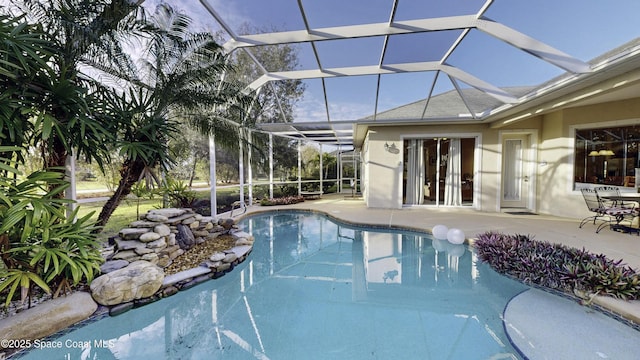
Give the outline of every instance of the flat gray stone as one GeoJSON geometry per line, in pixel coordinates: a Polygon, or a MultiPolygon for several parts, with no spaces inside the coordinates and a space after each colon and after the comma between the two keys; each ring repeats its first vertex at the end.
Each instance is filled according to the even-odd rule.
{"type": "Polygon", "coordinates": [[[169,236],[171,233],[171,228],[168,226],[164,224],[160,224],[155,226],[153,231],[161,236],[169,236]]]}
{"type": "Polygon", "coordinates": [[[141,235],[140,236],[139,240],[146,243],[154,241],[160,239],[162,236],[160,234],[153,232],[148,232],[141,235]]]}
{"type": "Polygon", "coordinates": [[[134,228],[154,228],[154,226],[159,225],[157,224],[159,223],[150,221],[142,220],[137,220],[139,221],[135,221],[129,224],[129,227],[134,228]]]}
{"type": "Polygon", "coordinates": [[[130,240],[116,239],[115,242],[118,249],[119,250],[131,250],[139,248],[143,248],[147,245],[139,241],[135,240],[130,240]]]}
{"type": "Polygon", "coordinates": [[[143,234],[150,231],[150,229],[144,228],[125,228],[121,230],[120,230],[119,234],[122,239],[128,240],[137,239],[143,234]]]}
{"type": "Polygon", "coordinates": [[[158,214],[147,214],[146,217],[146,219],[153,222],[160,223],[168,222],[169,218],[165,216],[158,214]]]}
{"type": "Polygon", "coordinates": [[[159,258],[158,254],[154,253],[150,253],[141,256],[141,260],[148,261],[152,263],[157,264],[159,258]]]}
{"type": "Polygon", "coordinates": [[[172,208],[165,208],[163,209],[155,209],[151,210],[146,214],[151,214],[164,216],[168,218],[172,218],[175,217],[180,216],[188,212],[186,209],[172,208]]]}
{"type": "MultiPolygon", "coordinates": [[[[190,225],[196,222],[197,222],[197,221],[195,217],[196,216],[192,216],[192,217],[187,218],[182,221],[181,223],[184,225],[190,225]]],[[[198,224],[199,225],[194,225],[196,226],[200,225],[199,224],[199,221],[198,224]]]]}
{"type": "Polygon", "coordinates": [[[250,234],[246,232],[241,230],[236,230],[238,231],[232,231],[232,235],[238,238],[248,238],[252,236],[250,234]]]}
{"type": "Polygon", "coordinates": [[[221,232],[214,232],[212,233],[208,233],[210,234],[206,236],[206,238],[209,242],[210,241],[214,240],[222,234],[221,232]]]}
{"type": "Polygon", "coordinates": [[[223,262],[227,263],[231,263],[237,260],[238,258],[238,257],[235,253],[231,252],[229,254],[228,252],[223,260],[223,262]]]}
{"type": "Polygon", "coordinates": [[[32,308],[23,311],[0,321],[0,333],[4,339],[42,339],[90,317],[97,309],[97,305],[88,292],[76,292],[66,296],[61,296],[57,298],[43,302],[32,308]]]}
{"type": "Polygon", "coordinates": [[[166,222],[172,225],[174,225],[181,224],[184,220],[194,218],[195,221],[194,215],[195,216],[193,213],[186,213],[186,214],[176,217],[171,218],[166,222]]]}
{"type": "Polygon", "coordinates": [[[151,253],[155,253],[156,252],[152,249],[145,247],[140,247],[142,248],[138,248],[134,249],[134,252],[137,254],[142,256],[143,255],[151,253]]]}
{"type": "Polygon", "coordinates": [[[209,232],[205,230],[193,230],[192,232],[195,238],[196,237],[207,237],[209,234],[209,232]]]}
{"type": "Polygon", "coordinates": [[[129,265],[129,262],[126,260],[119,259],[121,260],[115,260],[107,261],[100,266],[100,270],[103,274],[112,272],[113,271],[120,269],[129,265]]]}
{"type": "Polygon", "coordinates": [[[199,220],[203,223],[208,223],[217,224],[217,219],[214,217],[208,216],[204,216],[199,220]]]}
{"type": "Polygon", "coordinates": [[[226,254],[220,252],[216,252],[210,256],[210,260],[214,262],[218,262],[224,260],[226,256],[226,254]]]}
{"type": "Polygon", "coordinates": [[[139,255],[134,252],[134,250],[123,250],[125,251],[120,251],[115,254],[112,258],[112,259],[116,260],[120,259],[121,260],[125,260],[130,262],[139,259],[139,255]]]}
{"type": "Polygon", "coordinates": [[[154,249],[163,248],[167,246],[167,244],[165,238],[158,238],[160,239],[150,242],[146,243],[146,246],[149,248],[154,249]]]}
{"type": "Polygon", "coordinates": [[[238,258],[242,257],[249,253],[252,249],[252,246],[246,245],[242,245],[240,246],[236,246],[230,249],[229,251],[234,253],[238,258]]]}
{"type": "Polygon", "coordinates": [[[161,287],[167,287],[178,283],[179,282],[197,277],[212,272],[209,268],[199,266],[194,268],[170,275],[165,277],[161,287]]]}
{"type": "Polygon", "coordinates": [[[248,245],[252,245],[253,243],[253,242],[247,239],[243,238],[239,238],[235,243],[236,246],[248,245]]]}

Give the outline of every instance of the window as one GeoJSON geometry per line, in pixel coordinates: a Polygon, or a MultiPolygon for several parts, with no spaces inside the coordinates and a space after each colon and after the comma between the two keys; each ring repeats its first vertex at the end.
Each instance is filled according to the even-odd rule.
{"type": "Polygon", "coordinates": [[[636,187],[635,168],[640,168],[640,126],[629,126],[612,128],[584,129],[576,131],[575,148],[575,167],[574,178],[576,183],[602,184],[626,187],[636,187]]]}

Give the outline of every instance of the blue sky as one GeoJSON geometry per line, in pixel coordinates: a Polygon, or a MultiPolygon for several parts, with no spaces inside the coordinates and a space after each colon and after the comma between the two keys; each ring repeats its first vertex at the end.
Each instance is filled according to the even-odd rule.
{"type": "MultiPolygon", "coordinates": [[[[485,16],[541,41],[583,61],[587,61],[639,36],[638,15],[640,11],[640,0],[535,0],[495,0],[485,16]]],[[[470,32],[447,62],[483,80],[501,87],[539,84],[565,71],[475,29],[470,32]]],[[[286,30],[299,30],[305,28],[295,0],[210,0],[211,4],[234,30],[246,21],[259,28],[286,30]]],[[[302,0],[311,27],[326,27],[352,24],[388,21],[392,0],[302,0]]],[[[374,113],[375,86],[377,79],[374,75],[346,79],[326,79],[331,120],[351,120],[374,113]]],[[[409,41],[399,37],[390,40],[385,63],[435,60],[440,58],[453,39],[458,38],[459,30],[413,35],[409,41]]],[[[319,43],[316,47],[325,67],[368,65],[376,64],[380,57],[382,37],[319,43]]],[[[378,110],[382,111],[426,97],[433,77],[430,72],[382,76],[378,110]]],[[[400,0],[395,20],[408,20],[438,16],[473,14],[484,4],[484,0],[400,0]]],[[[309,80],[307,93],[296,111],[301,121],[326,120],[321,89],[319,80],[309,80]]],[[[219,27],[198,0],[175,0],[167,2],[186,11],[202,29],[217,31],[219,27]]],[[[316,68],[315,58],[309,44],[299,44],[301,69],[316,68]]],[[[451,90],[453,86],[446,77],[440,75],[435,93],[451,90]]],[[[159,0],[147,0],[144,5],[152,8],[159,0]]]]}

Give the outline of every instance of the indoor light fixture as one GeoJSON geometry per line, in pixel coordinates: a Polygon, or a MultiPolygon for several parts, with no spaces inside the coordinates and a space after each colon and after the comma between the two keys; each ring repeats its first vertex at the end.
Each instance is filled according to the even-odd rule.
{"type": "Polygon", "coordinates": [[[604,149],[599,151],[595,150],[591,151],[588,155],[589,156],[612,156],[616,154],[611,150],[608,150],[604,149]]]}

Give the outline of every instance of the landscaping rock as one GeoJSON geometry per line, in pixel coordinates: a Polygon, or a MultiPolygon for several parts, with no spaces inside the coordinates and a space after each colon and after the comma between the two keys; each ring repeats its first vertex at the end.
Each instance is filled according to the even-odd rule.
{"type": "Polygon", "coordinates": [[[183,254],[184,254],[184,250],[182,249],[177,249],[177,250],[172,252],[169,254],[169,258],[173,260],[174,259],[183,254]]]}
{"type": "Polygon", "coordinates": [[[250,245],[254,242],[252,242],[244,238],[239,238],[235,243],[235,245],[239,246],[242,245],[250,245]]]}
{"type": "Polygon", "coordinates": [[[226,256],[226,254],[220,252],[216,252],[210,256],[210,260],[214,262],[216,262],[224,260],[226,256]]]}
{"type": "Polygon", "coordinates": [[[189,280],[202,275],[210,273],[211,271],[210,269],[202,267],[196,267],[191,269],[180,272],[166,277],[163,282],[163,286],[166,287],[176,284],[180,282],[189,281],[189,280]]]}
{"type": "Polygon", "coordinates": [[[168,221],[170,219],[167,217],[162,215],[149,213],[149,214],[146,215],[146,219],[153,222],[160,222],[160,223],[168,221]]]}
{"type": "Polygon", "coordinates": [[[89,293],[85,292],[76,292],[66,296],[62,296],[42,303],[32,308],[23,311],[0,321],[0,333],[4,339],[41,339],[46,337],[88,318],[96,311],[98,306],[89,293]]]}
{"type": "Polygon", "coordinates": [[[141,235],[140,234],[139,240],[146,243],[154,241],[160,239],[162,236],[160,234],[153,232],[148,232],[141,235]]]}
{"type": "Polygon", "coordinates": [[[116,246],[119,251],[128,250],[134,250],[138,248],[144,248],[146,244],[139,242],[141,241],[133,240],[125,240],[120,238],[116,238],[115,240],[116,246]]]}
{"type": "Polygon", "coordinates": [[[195,243],[195,238],[190,228],[187,226],[180,224],[177,227],[178,233],[176,236],[176,240],[181,249],[187,250],[191,248],[195,243]]]}
{"type": "Polygon", "coordinates": [[[141,256],[141,260],[147,261],[152,263],[156,265],[159,259],[159,258],[158,254],[154,253],[150,253],[141,256]]]}
{"type": "Polygon", "coordinates": [[[104,274],[109,273],[127,266],[129,265],[129,262],[125,260],[110,260],[112,261],[107,261],[99,267],[102,274],[104,274]]]}
{"type": "Polygon", "coordinates": [[[238,256],[234,253],[228,253],[223,260],[223,262],[228,263],[234,262],[234,261],[238,259],[238,256]]]}
{"type": "Polygon", "coordinates": [[[252,251],[252,246],[248,245],[241,245],[243,246],[238,246],[234,247],[228,251],[233,253],[239,258],[240,258],[246,255],[252,251]]]}
{"type": "Polygon", "coordinates": [[[171,233],[167,238],[167,242],[168,246],[172,246],[177,245],[176,236],[176,234],[175,233],[171,233]]]}
{"type": "Polygon", "coordinates": [[[101,276],[93,280],[90,286],[94,300],[100,304],[105,305],[115,305],[151,296],[157,292],[160,288],[164,277],[164,273],[161,268],[146,261],[136,261],[126,267],[101,276]]]}
{"type": "Polygon", "coordinates": [[[142,256],[146,254],[154,253],[155,251],[152,249],[145,247],[140,247],[142,248],[138,248],[134,249],[134,252],[139,255],[142,256]]]}
{"type": "Polygon", "coordinates": [[[146,246],[151,249],[159,249],[163,248],[167,246],[165,238],[158,238],[160,239],[150,242],[148,242],[146,246]]]}
{"type": "Polygon", "coordinates": [[[234,219],[226,218],[225,219],[221,219],[218,221],[218,225],[222,226],[224,230],[228,231],[232,228],[235,223],[234,219]]]}
{"type": "Polygon", "coordinates": [[[174,286],[168,286],[162,291],[162,295],[165,297],[171,296],[175,294],[180,290],[174,286]]]}
{"type": "Polygon", "coordinates": [[[196,237],[207,237],[209,234],[209,232],[205,230],[194,230],[192,232],[195,238],[196,237]]]}
{"type": "Polygon", "coordinates": [[[195,217],[191,217],[184,219],[181,223],[184,225],[189,225],[197,222],[196,227],[200,224],[196,221],[195,217]]]}
{"type": "MultiPolygon", "coordinates": [[[[251,251],[254,239],[251,235],[238,229],[233,218],[217,219],[213,217],[197,214],[190,209],[154,209],[143,216],[143,220],[135,221],[120,232],[120,236],[112,241],[115,250],[114,259],[104,265],[103,275],[95,279],[90,286],[94,300],[103,305],[111,307],[111,315],[121,314],[132,306],[138,306],[171,295],[181,289],[185,289],[211,278],[217,278],[232,270],[238,263],[245,260],[247,254],[251,251]],[[162,269],[168,267],[194,245],[209,241],[215,241],[222,234],[231,234],[235,241],[235,247],[224,251],[216,252],[200,264],[193,264],[193,268],[181,273],[165,277],[162,269]]],[[[188,268],[179,259],[180,269],[188,268]]],[[[174,271],[171,267],[168,271],[174,271]]]]}
{"type": "Polygon", "coordinates": [[[160,215],[169,218],[180,216],[188,212],[188,210],[184,209],[170,208],[166,208],[164,209],[157,209],[151,210],[147,213],[153,215],[160,215]]]}
{"type": "Polygon", "coordinates": [[[222,234],[219,232],[213,232],[215,233],[211,233],[206,237],[207,241],[213,241],[222,234]]]}
{"type": "Polygon", "coordinates": [[[158,224],[156,222],[141,220],[137,220],[139,221],[135,221],[130,224],[129,227],[134,228],[152,228],[158,224]]]}
{"type": "Polygon", "coordinates": [[[163,268],[167,267],[168,266],[172,263],[172,259],[168,256],[170,255],[162,255],[164,256],[160,256],[158,261],[157,264],[159,266],[163,268]]]}
{"type": "Polygon", "coordinates": [[[134,307],[134,303],[132,302],[129,302],[125,303],[116,305],[109,309],[109,315],[112,316],[116,316],[124,313],[130,310],[134,307]]]}
{"type": "Polygon", "coordinates": [[[142,235],[142,234],[150,231],[150,229],[146,228],[125,228],[120,231],[119,234],[122,239],[128,240],[135,239],[139,239],[140,235],[142,235]]]}
{"type": "Polygon", "coordinates": [[[171,228],[168,226],[164,224],[159,224],[161,225],[156,225],[153,229],[153,231],[161,236],[169,236],[171,233],[171,228]]]}
{"type": "Polygon", "coordinates": [[[185,220],[194,218],[194,214],[192,213],[186,213],[180,216],[174,217],[173,217],[169,219],[168,223],[172,225],[177,225],[181,223],[185,220]]]}
{"type": "Polygon", "coordinates": [[[135,261],[135,259],[139,258],[139,255],[137,254],[132,250],[123,250],[125,251],[120,251],[113,256],[112,259],[115,260],[125,260],[129,262],[134,261],[135,261]]]}

